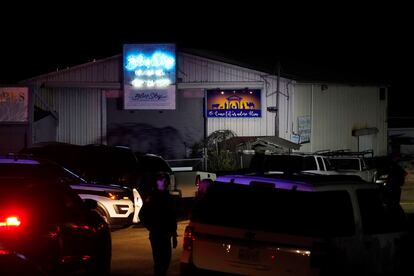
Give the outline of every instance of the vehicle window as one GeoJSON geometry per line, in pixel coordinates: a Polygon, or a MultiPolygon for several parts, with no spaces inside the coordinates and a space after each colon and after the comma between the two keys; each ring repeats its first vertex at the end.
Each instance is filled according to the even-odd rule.
{"type": "Polygon", "coordinates": [[[366,166],[364,161],[362,160],[360,160],[360,162],[362,170],[367,170],[368,169],[367,166],[366,166]]]}
{"type": "MultiPolygon", "coordinates": [[[[304,158],[304,166],[303,170],[317,170],[317,167],[315,159],[313,156],[308,156],[304,158]]],[[[323,169],[323,166],[320,168],[323,169]]]]}
{"type": "Polygon", "coordinates": [[[352,205],[349,195],[346,191],[318,192],[307,192],[277,189],[265,187],[254,187],[250,186],[216,182],[209,189],[204,196],[196,205],[191,219],[197,222],[234,227],[279,233],[320,237],[333,236],[348,236],[354,234],[355,228],[352,205]]]}
{"type": "Polygon", "coordinates": [[[80,153],[79,157],[83,162],[79,164],[79,170],[82,171],[82,175],[89,180],[94,182],[110,184],[115,183],[121,183],[127,185],[133,180],[133,176],[137,163],[135,156],[131,151],[125,149],[113,147],[105,147],[85,146],[80,153]]]}
{"type": "Polygon", "coordinates": [[[404,212],[399,204],[386,204],[383,200],[379,190],[369,189],[359,189],[357,192],[357,196],[360,209],[363,229],[365,234],[377,234],[391,232],[397,232],[406,229],[407,223],[404,212]]]}
{"type": "Polygon", "coordinates": [[[325,170],[323,163],[323,161],[321,157],[317,157],[318,167],[319,165],[319,170],[325,170]]]}
{"type": "Polygon", "coordinates": [[[297,172],[303,170],[303,165],[302,161],[303,157],[302,156],[286,155],[270,155],[265,157],[262,169],[266,172],[267,171],[295,172],[297,172]]]}
{"type": "Polygon", "coordinates": [[[333,166],[334,166],[336,170],[358,170],[359,172],[360,168],[359,159],[353,158],[332,158],[330,161],[333,166]]]}
{"type": "Polygon", "coordinates": [[[334,169],[329,159],[324,157],[323,160],[325,164],[326,168],[326,170],[331,171],[329,170],[334,170],[334,169]]]}
{"type": "Polygon", "coordinates": [[[28,177],[33,178],[48,179],[46,180],[60,182],[68,184],[77,183],[81,183],[84,181],[73,173],[59,166],[50,164],[39,164],[35,165],[31,164],[2,164],[0,167],[0,173],[1,177],[17,177],[24,178],[28,177]]]}
{"type": "Polygon", "coordinates": [[[249,166],[249,170],[253,172],[259,172],[264,170],[265,169],[264,166],[265,155],[261,154],[254,154],[251,158],[251,160],[249,166]]]}
{"type": "Polygon", "coordinates": [[[157,172],[161,171],[165,172],[169,172],[171,173],[172,171],[170,167],[166,161],[161,158],[157,157],[149,156],[140,156],[142,157],[138,157],[139,167],[139,169],[145,172],[157,172]]]}

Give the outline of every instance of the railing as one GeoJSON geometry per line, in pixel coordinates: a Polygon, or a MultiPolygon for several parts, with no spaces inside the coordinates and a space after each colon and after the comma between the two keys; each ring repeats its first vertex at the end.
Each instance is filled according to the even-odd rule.
{"type": "Polygon", "coordinates": [[[359,152],[355,152],[348,150],[350,149],[345,149],[343,150],[336,150],[330,151],[332,150],[325,150],[317,151],[313,154],[319,155],[330,156],[351,156],[366,157],[369,155],[372,159],[373,155],[374,155],[373,150],[367,150],[359,152]]]}

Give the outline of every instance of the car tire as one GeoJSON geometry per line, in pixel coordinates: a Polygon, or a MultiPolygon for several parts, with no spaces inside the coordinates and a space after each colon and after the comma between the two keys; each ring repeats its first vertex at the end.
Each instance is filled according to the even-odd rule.
{"type": "Polygon", "coordinates": [[[107,212],[103,207],[99,206],[94,210],[103,218],[103,219],[110,227],[110,221],[109,216],[107,212]]]}

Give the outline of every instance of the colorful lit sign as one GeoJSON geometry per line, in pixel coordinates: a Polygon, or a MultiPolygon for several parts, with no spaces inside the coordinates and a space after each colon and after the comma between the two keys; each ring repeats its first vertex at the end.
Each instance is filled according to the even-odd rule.
{"type": "Polygon", "coordinates": [[[226,90],[207,90],[207,117],[220,118],[226,117],[247,118],[254,118],[261,117],[261,89],[248,89],[226,90]]]}
{"type": "Polygon", "coordinates": [[[29,106],[28,101],[29,93],[27,87],[0,87],[0,122],[20,122],[28,122],[28,110],[29,106]]]}
{"type": "Polygon", "coordinates": [[[176,57],[174,44],[128,44],[124,46],[123,64],[124,78],[124,109],[175,109],[176,77],[176,57]]]}

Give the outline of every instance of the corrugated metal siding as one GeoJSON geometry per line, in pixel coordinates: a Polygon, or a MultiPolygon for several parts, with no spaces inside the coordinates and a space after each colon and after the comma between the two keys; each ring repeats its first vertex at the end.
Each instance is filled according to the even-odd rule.
{"type": "MultiPolygon", "coordinates": [[[[209,134],[216,130],[227,129],[234,131],[239,136],[274,135],[275,124],[274,122],[275,114],[267,112],[267,106],[276,106],[276,92],[277,82],[276,77],[260,72],[187,54],[179,53],[177,63],[177,76],[182,83],[199,83],[230,82],[263,82],[262,97],[262,118],[231,118],[227,119],[223,118],[209,118],[207,124],[207,130],[209,134]]],[[[121,78],[120,67],[122,57],[120,55],[107,59],[78,66],[65,70],[41,76],[30,81],[37,86],[41,86],[42,83],[47,81],[102,82],[120,82],[121,78]]],[[[288,90],[289,79],[280,78],[280,92],[286,95],[279,94],[279,136],[289,140],[291,131],[292,103],[288,90]]],[[[67,129],[61,129],[62,127],[58,125],[58,138],[64,140],[70,140],[83,141],[82,137],[75,138],[76,134],[69,134],[67,129]]],[[[69,91],[78,91],[89,92],[94,90],[88,89],[53,89],[54,93],[69,91]]],[[[78,104],[74,98],[70,100],[69,94],[61,96],[66,105],[78,104]]],[[[61,111],[72,111],[69,106],[66,109],[61,105],[61,111]]],[[[289,91],[292,91],[293,85],[289,84],[289,91]]],[[[61,98],[54,95],[60,99],[52,104],[57,105],[61,98]]],[[[79,111],[75,114],[80,114],[81,107],[78,106],[79,111]]],[[[80,92],[76,97],[83,97],[80,92]]],[[[69,128],[69,123],[63,127],[69,128]]],[[[91,134],[89,141],[94,135],[91,134]]],[[[246,88],[244,87],[233,87],[236,88],[246,88]]],[[[79,120],[75,117],[74,121],[79,120]]]]}
{"type": "MultiPolygon", "coordinates": [[[[274,135],[275,124],[274,121],[274,114],[266,111],[268,106],[276,106],[276,94],[275,94],[277,83],[276,78],[260,72],[232,65],[208,60],[191,55],[183,54],[179,54],[178,65],[178,77],[181,78],[181,82],[196,83],[235,82],[263,82],[262,99],[262,118],[209,118],[207,124],[207,135],[217,130],[228,129],[233,131],[239,136],[259,136],[274,135]]],[[[279,95],[279,135],[287,140],[290,136],[291,126],[287,118],[291,117],[291,103],[287,97],[279,95]]],[[[288,94],[287,88],[288,80],[280,78],[280,91],[284,94],[288,94]]],[[[236,88],[246,88],[244,87],[233,87],[236,88]]]]}
{"type": "Polygon", "coordinates": [[[104,142],[100,139],[106,136],[106,126],[101,118],[106,118],[106,108],[102,103],[102,91],[98,89],[45,89],[41,88],[34,91],[39,96],[35,98],[35,104],[47,110],[49,109],[56,111],[58,115],[57,141],[82,145],[85,144],[104,142]]]}
{"type": "Polygon", "coordinates": [[[331,150],[340,149],[349,149],[354,151],[358,151],[358,141],[357,137],[352,136],[352,130],[356,129],[376,127],[380,131],[373,138],[373,150],[376,155],[385,155],[387,152],[387,133],[386,112],[387,100],[379,101],[379,87],[363,87],[339,85],[329,85],[327,90],[322,90],[320,85],[313,85],[313,90],[311,84],[298,84],[295,88],[295,112],[293,122],[295,132],[297,132],[297,120],[298,116],[311,115],[311,144],[305,144],[301,147],[301,151],[313,151],[329,149],[331,150]]]}

